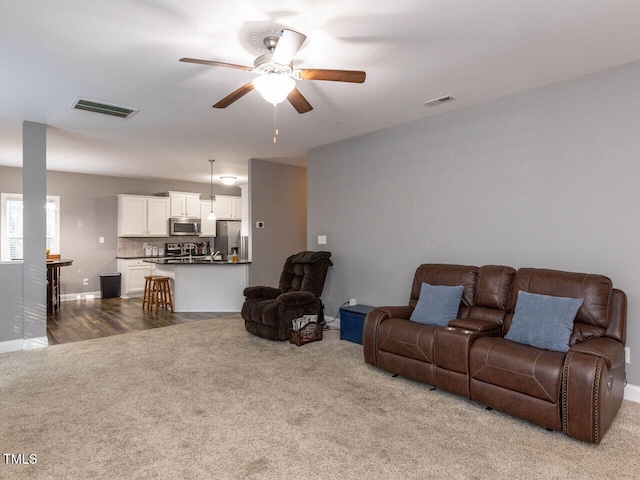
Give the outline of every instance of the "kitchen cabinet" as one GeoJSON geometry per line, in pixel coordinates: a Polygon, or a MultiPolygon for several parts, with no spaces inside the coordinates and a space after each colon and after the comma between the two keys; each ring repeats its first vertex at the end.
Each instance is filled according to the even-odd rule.
{"type": "Polygon", "coordinates": [[[135,295],[144,293],[145,280],[145,276],[155,274],[155,265],[143,261],[143,259],[117,259],[117,270],[121,273],[122,279],[121,290],[122,288],[122,295],[135,295]]]}
{"type": "MultiPolygon", "coordinates": [[[[210,200],[202,200],[200,204],[201,231],[200,237],[216,237],[216,220],[208,220],[208,216],[211,210],[211,204],[210,200]]],[[[214,214],[215,212],[215,207],[214,208],[214,214]]]]}
{"type": "Polygon", "coordinates": [[[178,192],[169,191],[170,213],[170,217],[200,218],[200,194],[196,193],[178,192]]]}
{"type": "Polygon", "coordinates": [[[218,220],[240,220],[242,217],[242,198],[237,196],[233,196],[215,195],[214,211],[218,220]]]}
{"type": "Polygon", "coordinates": [[[118,195],[118,236],[123,237],[165,237],[169,236],[168,226],[169,212],[169,199],[165,197],[130,195],[118,195]]]}

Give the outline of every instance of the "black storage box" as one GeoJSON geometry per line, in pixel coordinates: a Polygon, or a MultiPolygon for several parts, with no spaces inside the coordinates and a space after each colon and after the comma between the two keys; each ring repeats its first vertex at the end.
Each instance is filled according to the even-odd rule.
{"type": "Polygon", "coordinates": [[[367,314],[372,311],[375,307],[357,304],[358,305],[347,306],[340,309],[340,339],[350,341],[362,345],[363,341],[363,326],[364,320],[367,314]]]}
{"type": "Polygon", "coordinates": [[[121,273],[117,272],[115,273],[110,273],[100,274],[101,298],[112,298],[119,297],[121,290],[121,273]]]}

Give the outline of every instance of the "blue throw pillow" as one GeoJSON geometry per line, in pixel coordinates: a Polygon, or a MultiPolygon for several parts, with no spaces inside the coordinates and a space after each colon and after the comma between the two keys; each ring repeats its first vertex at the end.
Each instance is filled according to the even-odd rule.
{"type": "Polygon", "coordinates": [[[554,351],[565,352],[569,351],[569,344],[576,315],[583,302],[582,298],[569,298],[535,294],[519,291],[512,323],[505,338],[512,341],[554,351]]]}
{"type": "Polygon", "coordinates": [[[411,315],[410,320],[417,323],[429,325],[446,326],[449,322],[457,317],[462,297],[464,286],[453,286],[431,285],[427,283],[422,284],[417,304],[411,315]]]}

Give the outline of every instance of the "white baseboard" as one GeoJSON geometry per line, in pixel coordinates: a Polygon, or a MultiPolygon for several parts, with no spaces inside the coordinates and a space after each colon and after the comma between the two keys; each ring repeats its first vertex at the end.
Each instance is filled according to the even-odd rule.
{"type": "Polygon", "coordinates": [[[0,354],[15,351],[23,350],[24,339],[18,339],[14,340],[0,342],[0,354]]]}
{"type": "Polygon", "coordinates": [[[23,340],[23,350],[27,350],[45,347],[48,346],[48,339],[46,335],[42,337],[32,338],[28,338],[23,340]]]}
{"type": "Polygon", "coordinates": [[[60,302],[75,300],[81,300],[86,299],[88,300],[97,298],[101,298],[101,291],[97,291],[93,292],[86,292],[70,294],[64,294],[60,296],[60,302]]]}
{"type": "Polygon", "coordinates": [[[624,399],[638,403],[640,403],[640,387],[635,385],[627,384],[624,390],[624,399]]]}
{"type": "Polygon", "coordinates": [[[134,298],[140,298],[143,296],[143,292],[137,292],[139,293],[134,293],[124,294],[119,297],[125,299],[134,298]]]}
{"type": "Polygon", "coordinates": [[[27,350],[45,347],[48,346],[48,338],[45,336],[35,338],[19,339],[8,341],[0,342],[0,353],[6,353],[14,351],[27,350]]]}
{"type": "Polygon", "coordinates": [[[328,315],[325,312],[325,316],[324,318],[327,323],[332,329],[336,329],[340,330],[340,316],[336,314],[336,317],[328,315]]]}

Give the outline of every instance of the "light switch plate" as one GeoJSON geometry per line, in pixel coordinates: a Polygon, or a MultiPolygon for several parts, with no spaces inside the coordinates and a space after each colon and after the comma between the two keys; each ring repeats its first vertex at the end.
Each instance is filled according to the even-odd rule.
{"type": "Polygon", "coordinates": [[[317,243],[320,245],[325,245],[327,242],[327,236],[325,235],[318,235],[317,239],[317,243]]]}

